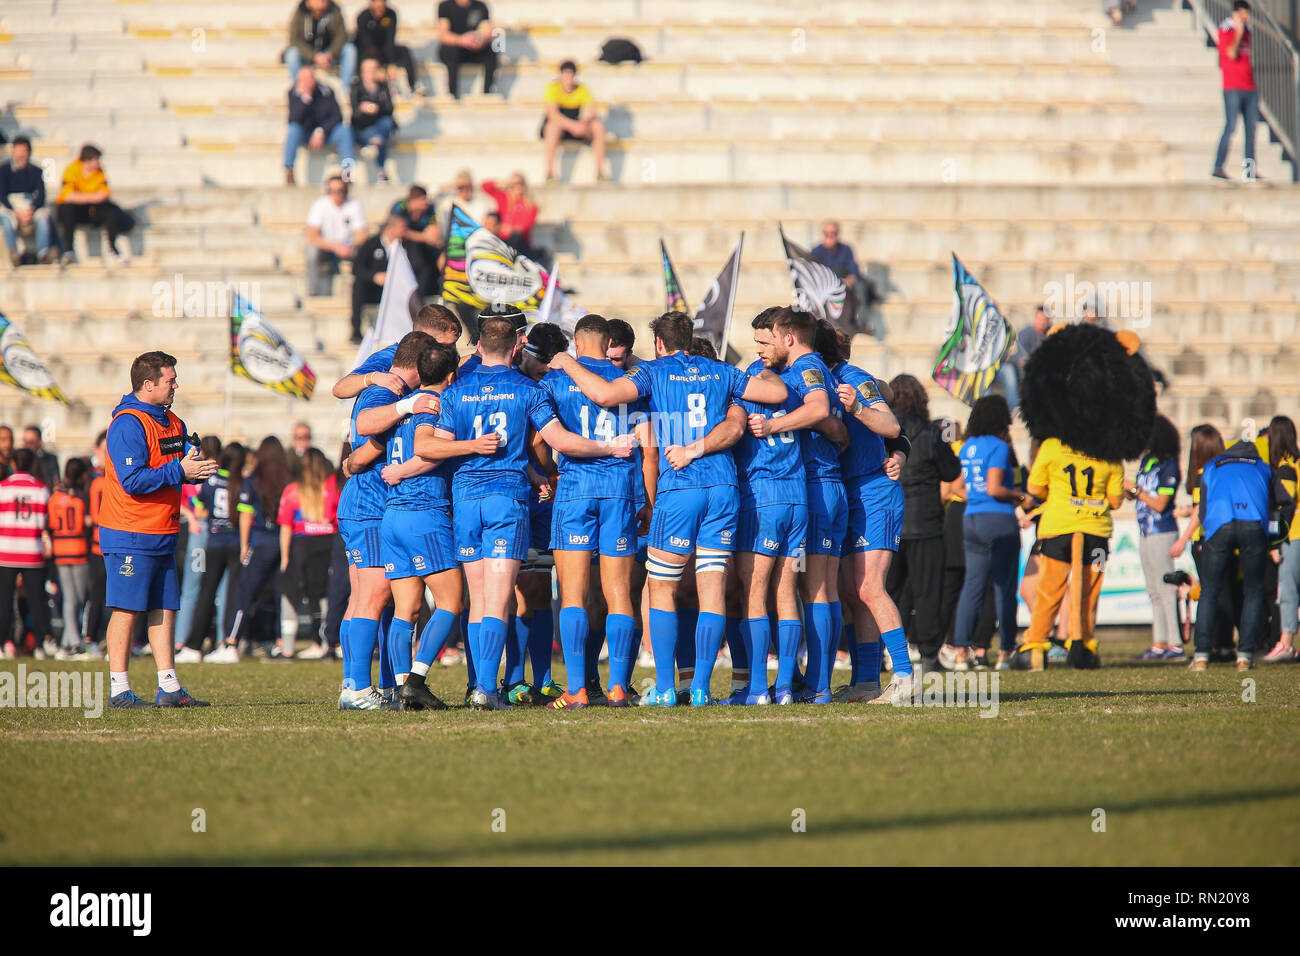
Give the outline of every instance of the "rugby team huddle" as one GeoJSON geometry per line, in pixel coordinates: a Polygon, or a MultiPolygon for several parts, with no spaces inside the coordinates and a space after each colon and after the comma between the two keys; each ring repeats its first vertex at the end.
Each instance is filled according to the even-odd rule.
{"type": "Polygon", "coordinates": [[[903,525],[903,494],[897,479],[909,449],[880,382],[849,362],[849,340],[828,323],[791,308],[767,308],[751,321],[758,359],[746,370],[724,363],[683,312],[668,312],[651,322],[656,358],[637,359],[627,323],[589,314],[576,323],[571,340],[556,324],[528,325],[523,314],[486,311],[478,318],[477,350],[463,359],[456,351],[463,324],[449,309],[425,306],[402,341],[376,353],[334,387],[336,398],[355,399],[337,518],[348,556],[351,595],[339,636],[345,665],[339,709],[443,709],[425,680],[436,657],[463,626],[468,676],[465,704],[483,710],[538,703],[560,711],[590,706],[751,705],[832,702],[831,675],[842,638],[850,648],[851,680],[833,699],[889,702],[911,694],[912,667],[898,610],[885,590],[885,577],[903,525]],[[637,695],[630,681],[645,629],[657,671],[654,686],[637,695]],[[551,680],[553,565],[560,597],[558,623],[567,688],[551,680]],[[724,639],[731,653],[731,694],[714,698],[709,688],[724,639]],[[417,639],[414,631],[427,587],[435,609],[417,639]],[[881,689],[881,664],[887,647],[894,679],[881,689]],[[602,645],[608,650],[608,675],[603,687],[597,669],[602,645]],[[767,661],[773,649],[778,660],[771,687],[767,661]],[[378,686],[371,671],[379,648],[378,686]]]}

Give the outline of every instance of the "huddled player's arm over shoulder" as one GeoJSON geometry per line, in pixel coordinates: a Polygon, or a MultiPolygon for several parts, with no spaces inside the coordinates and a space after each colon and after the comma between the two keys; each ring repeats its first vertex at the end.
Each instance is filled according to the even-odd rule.
{"type": "MultiPolygon", "coordinates": [[[[545,481],[553,484],[559,475],[551,449],[542,438],[539,432],[535,429],[530,429],[529,442],[530,456],[537,476],[545,481]]],[[[530,474],[530,482],[535,487],[540,487],[538,481],[534,480],[534,475],[530,474]]]]}
{"type": "Polygon", "coordinates": [[[698,458],[728,449],[737,443],[743,435],[746,425],[746,414],[741,406],[734,404],[729,406],[724,420],[707,433],[702,439],[689,445],[671,445],[665,451],[665,456],[675,471],[679,471],[698,458]]]}
{"type": "Polygon", "coordinates": [[[355,475],[367,469],[377,461],[384,457],[386,451],[385,447],[373,440],[368,440],[354,448],[342,464],[345,475],[350,476],[355,475]]]}
{"type": "Polygon", "coordinates": [[[400,463],[390,463],[381,470],[381,478],[390,486],[396,486],[404,479],[424,474],[436,468],[439,463],[422,458],[416,453],[412,458],[400,463]]]}
{"type": "Polygon", "coordinates": [[[551,448],[569,457],[588,458],[611,456],[618,458],[626,458],[630,456],[633,446],[633,438],[629,435],[620,436],[613,441],[600,441],[584,438],[568,430],[557,419],[553,419],[537,432],[543,441],[551,448]]]}
{"type": "Polygon", "coordinates": [[[749,416],[750,431],[758,438],[765,438],[770,435],[796,431],[802,429],[815,427],[830,417],[831,408],[829,394],[824,388],[819,387],[807,390],[801,406],[778,417],[772,418],[756,414],[749,416]]]}
{"type": "Polygon", "coordinates": [[[607,407],[634,403],[641,395],[641,387],[634,370],[627,375],[610,381],[586,368],[568,353],[561,352],[552,359],[549,368],[565,372],[589,399],[599,405],[607,407]]]}
{"type": "Polygon", "coordinates": [[[436,464],[448,459],[468,455],[479,455],[490,456],[496,453],[500,442],[500,435],[494,431],[473,439],[457,440],[454,433],[443,428],[430,425],[421,425],[416,427],[413,452],[417,458],[436,464]]]}
{"type": "Polygon", "coordinates": [[[880,395],[878,386],[865,381],[856,387],[847,383],[841,383],[838,390],[838,395],[843,407],[863,425],[873,432],[887,439],[897,437],[901,430],[895,415],[880,395]]]}
{"type": "MultiPolygon", "coordinates": [[[[784,381],[776,374],[769,370],[765,370],[756,376],[747,376],[743,391],[738,397],[748,401],[763,404],[782,404],[788,396],[788,390],[784,381]]],[[[742,376],[746,374],[737,370],[742,376]]]]}
{"type": "Polygon", "coordinates": [[[395,391],[402,389],[405,385],[400,377],[389,371],[363,371],[359,369],[344,376],[334,384],[332,391],[333,396],[338,399],[348,399],[358,395],[366,388],[372,385],[380,385],[395,391]]]}
{"type": "Polygon", "coordinates": [[[638,443],[642,449],[641,462],[641,475],[647,504],[644,509],[646,516],[644,523],[648,534],[648,515],[654,504],[659,472],[659,456],[652,426],[648,421],[642,421],[635,426],[635,435],[638,443]]]}

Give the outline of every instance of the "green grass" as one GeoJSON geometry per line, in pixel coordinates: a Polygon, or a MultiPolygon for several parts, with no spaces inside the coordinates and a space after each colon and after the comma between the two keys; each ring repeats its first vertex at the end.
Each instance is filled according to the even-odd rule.
{"type": "MultiPolygon", "coordinates": [[[[1197,676],[1182,668],[1123,664],[1140,641],[1103,642],[1109,665],[1099,672],[1000,675],[1000,713],[986,720],[973,709],[900,709],[859,705],[740,709],[477,713],[339,713],[335,708],[340,666],[307,662],[188,666],[181,675],[193,692],[215,703],[206,710],[111,712],[93,721],[72,710],[0,709],[0,864],[677,864],[1300,864],[1300,747],[1296,737],[1300,668],[1276,666],[1241,675],[1223,665],[1197,676]],[[1256,680],[1256,703],[1243,703],[1242,676],[1256,680]],[[1106,810],[1106,832],[1093,832],[1094,807],[1106,810]],[[791,832],[796,807],[806,813],[806,833],[791,832]],[[206,812],[206,832],[191,831],[195,808],[206,812]],[[497,809],[505,812],[505,833],[491,829],[497,809]]],[[[464,670],[434,668],[435,691],[449,700],[461,699],[464,670]]],[[[154,686],[151,660],[131,668],[137,692],[154,686]]]]}

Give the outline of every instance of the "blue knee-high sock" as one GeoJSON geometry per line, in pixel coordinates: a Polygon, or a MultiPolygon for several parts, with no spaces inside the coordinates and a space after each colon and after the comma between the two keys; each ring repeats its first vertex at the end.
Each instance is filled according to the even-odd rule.
{"type": "Polygon", "coordinates": [[[849,622],[844,627],[845,641],[850,657],[850,666],[851,672],[850,685],[858,684],[859,679],[859,657],[856,648],[856,631],[853,623],[849,622]]]}
{"type": "Polygon", "coordinates": [[[516,616],[510,618],[507,624],[506,639],[504,647],[505,665],[504,682],[508,687],[523,681],[525,676],[525,665],[527,632],[527,625],[520,626],[522,619],[516,616]]]}
{"type": "Polygon", "coordinates": [[[350,619],[345,619],[340,623],[339,636],[340,651],[342,656],[345,680],[349,675],[349,668],[352,658],[350,636],[350,619]]]}
{"type": "Polygon", "coordinates": [[[533,612],[526,644],[531,665],[534,686],[539,689],[551,681],[552,650],[554,641],[554,620],[550,607],[533,612]]]}
{"type": "Polygon", "coordinates": [[[677,665],[679,669],[693,669],[696,665],[696,646],[695,642],[698,624],[699,607],[687,607],[677,609],[677,633],[675,649],[677,665]]]}
{"type": "MultiPolygon", "coordinates": [[[[467,670],[467,684],[472,687],[476,682],[476,671],[475,662],[477,649],[473,645],[471,637],[471,628],[468,611],[463,611],[459,616],[460,633],[463,639],[467,670]]],[[[477,635],[477,629],[473,633],[477,635]]]]}
{"type": "Polygon", "coordinates": [[[907,643],[903,627],[898,627],[882,633],[881,638],[890,653],[894,676],[907,676],[913,674],[913,667],[909,656],[907,643]]]}
{"type": "MultiPolygon", "coordinates": [[[[755,695],[765,693],[767,688],[767,671],[766,667],[767,651],[771,638],[771,623],[767,617],[745,619],[739,622],[743,641],[747,648],[747,656],[751,663],[751,668],[748,694],[755,695]],[[762,662],[757,665],[752,662],[762,662]]],[[[733,649],[733,662],[736,656],[733,649]]]]}
{"type": "Polygon", "coordinates": [[[411,666],[412,672],[423,675],[427,673],[434,660],[447,641],[457,623],[457,616],[445,610],[435,610],[431,616],[422,633],[414,662],[411,666]]]}
{"type": "Polygon", "coordinates": [[[739,670],[750,670],[750,658],[748,646],[741,634],[741,619],[729,616],[726,619],[725,638],[731,656],[733,672],[739,670]]]}
{"type": "Polygon", "coordinates": [[[560,612],[560,637],[566,672],[568,694],[575,694],[585,686],[586,678],[586,647],[589,630],[589,619],[584,606],[562,608],[560,612]]]}
{"type": "Polygon", "coordinates": [[[489,695],[496,692],[496,685],[507,640],[507,623],[502,618],[484,617],[481,622],[478,636],[479,640],[480,655],[477,664],[477,688],[489,695]]]}
{"type": "Polygon", "coordinates": [[[656,673],[656,692],[662,694],[675,687],[674,654],[678,639],[678,613],[673,611],[657,610],[652,608],[649,613],[649,621],[651,641],[656,673]]]}
{"type": "Polygon", "coordinates": [[[394,617],[388,628],[388,643],[390,666],[395,676],[410,674],[412,662],[412,642],[414,631],[414,622],[404,620],[394,617]]]}
{"type": "Polygon", "coordinates": [[[631,615],[609,614],[606,621],[606,634],[609,647],[609,686],[619,686],[625,691],[630,691],[630,678],[635,655],[635,621],[631,615]]]}
{"type": "Polygon", "coordinates": [[[805,638],[807,645],[807,662],[805,678],[810,688],[818,692],[829,686],[830,675],[826,665],[827,652],[826,647],[830,640],[831,620],[830,606],[826,603],[810,603],[805,606],[805,638]]]}
{"type": "Polygon", "coordinates": [[[692,691],[698,690],[709,691],[713,670],[726,630],[726,619],[724,615],[701,611],[698,615],[695,642],[696,659],[695,664],[695,671],[691,686],[692,691]]]}
{"type": "Polygon", "coordinates": [[[599,657],[601,648],[605,642],[605,623],[598,621],[590,621],[589,629],[584,648],[584,663],[586,680],[599,683],[599,657]]]}
{"type": "Polygon", "coordinates": [[[353,617],[349,633],[352,649],[351,667],[344,683],[354,690],[365,690],[371,686],[371,661],[375,651],[379,632],[380,621],[372,619],[353,617]]]}
{"type": "Polygon", "coordinates": [[[380,675],[379,686],[381,690],[392,689],[395,685],[395,679],[389,647],[388,634],[393,616],[393,608],[390,603],[385,609],[380,618],[378,635],[379,663],[379,671],[380,675]]]}
{"type": "Polygon", "coordinates": [[[837,601],[829,602],[830,618],[828,636],[824,646],[824,684],[828,689],[833,678],[834,665],[836,661],[842,635],[843,623],[841,604],[837,601]]]}
{"type": "Polygon", "coordinates": [[[881,666],[883,654],[883,642],[879,641],[868,643],[860,643],[853,645],[853,654],[855,662],[855,674],[854,683],[879,683],[881,666]]]}
{"type": "Polygon", "coordinates": [[[779,620],[778,629],[778,666],[775,687],[778,692],[786,692],[791,690],[796,668],[796,658],[803,635],[803,623],[800,619],[779,620]]]}

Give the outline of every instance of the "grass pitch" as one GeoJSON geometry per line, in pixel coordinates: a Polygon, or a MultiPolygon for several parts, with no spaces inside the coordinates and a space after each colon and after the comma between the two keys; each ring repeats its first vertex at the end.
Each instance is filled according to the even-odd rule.
{"type": "MultiPolygon", "coordinates": [[[[852,705],[567,712],[339,713],[335,708],[341,665],[307,662],[182,667],[186,686],[215,705],[203,710],[113,712],[92,720],[73,710],[0,709],[0,864],[1300,864],[1300,744],[1296,737],[1300,666],[1262,667],[1242,676],[1221,664],[1198,676],[1181,667],[1126,663],[1142,641],[1103,639],[1104,671],[1000,674],[999,716],[981,719],[978,710],[852,705]],[[1243,701],[1243,678],[1254,680],[1254,702],[1243,701]]],[[[463,697],[464,669],[434,667],[430,683],[449,703],[463,697]]],[[[154,687],[151,659],[131,667],[137,693],[154,687]]],[[[94,667],[25,660],[28,670],[94,667]]]]}

